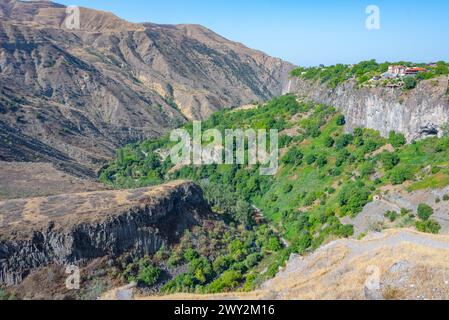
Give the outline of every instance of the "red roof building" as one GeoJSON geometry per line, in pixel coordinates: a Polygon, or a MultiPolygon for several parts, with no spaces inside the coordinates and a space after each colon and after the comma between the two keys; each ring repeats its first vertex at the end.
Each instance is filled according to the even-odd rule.
{"type": "Polygon", "coordinates": [[[405,70],[405,74],[408,75],[415,75],[419,73],[420,72],[427,72],[428,70],[424,68],[418,67],[414,67],[412,68],[408,68],[405,70]]]}

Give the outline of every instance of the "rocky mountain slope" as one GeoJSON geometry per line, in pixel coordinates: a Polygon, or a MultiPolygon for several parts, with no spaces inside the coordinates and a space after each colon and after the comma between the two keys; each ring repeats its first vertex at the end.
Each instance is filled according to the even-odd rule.
{"type": "Polygon", "coordinates": [[[350,131],[357,127],[369,128],[377,130],[386,137],[391,130],[405,134],[408,141],[434,135],[441,135],[441,126],[447,122],[449,117],[448,77],[442,76],[438,78],[420,82],[416,88],[409,91],[405,91],[399,88],[371,87],[358,88],[356,82],[352,80],[343,83],[334,88],[329,88],[326,83],[321,83],[317,81],[309,81],[295,77],[290,79],[286,92],[293,93],[307,99],[337,107],[346,116],[347,127],[350,131]]]}
{"type": "MultiPolygon", "coordinates": [[[[284,269],[273,279],[264,284],[260,290],[248,293],[234,293],[215,295],[188,295],[182,294],[170,296],[152,297],[158,299],[227,299],[231,300],[240,299],[256,299],[260,300],[273,299],[310,299],[314,300],[327,299],[338,299],[342,300],[355,299],[359,300],[410,299],[414,300],[435,299],[449,299],[449,266],[447,262],[449,257],[449,238],[445,236],[437,236],[419,233],[409,230],[389,230],[382,234],[371,234],[361,241],[353,240],[340,240],[329,243],[308,256],[292,256],[284,269]]],[[[116,298],[113,293],[106,297],[110,299],[116,298]]],[[[135,299],[148,299],[148,297],[136,296],[135,299]]]]}
{"type": "Polygon", "coordinates": [[[127,22],[109,13],[80,8],[80,29],[70,30],[66,28],[66,7],[47,1],[30,1],[0,0],[0,135],[1,139],[0,160],[11,161],[52,162],[62,169],[81,177],[94,176],[102,161],[111,157],[117,148],[127,143],[159,135],[189,119],[202,119],[219,109],[243,104],[255,100],[264,100],[280,94],[292,65],[226,39],[201,26],[193,25],[158,25],[149,23],[135,24],[127,22]]]}
{"type": "Polygon", "coordinates": [[[201,189],[193,183],[182,181],[177,181],[168,184],[152,188],[116,191],[106,191],[7,201],[0,202],[0,284],[15,285],[20,283],[33,271],[52,265],[63,266],[69,264],[81,265],[99,258],[115,259],[126,252],[142,257],[146,254],[153,254],[163,245],[168,245],[177,240],[187,230],[211,214],[210,208],[203,198],[201,189]]]}

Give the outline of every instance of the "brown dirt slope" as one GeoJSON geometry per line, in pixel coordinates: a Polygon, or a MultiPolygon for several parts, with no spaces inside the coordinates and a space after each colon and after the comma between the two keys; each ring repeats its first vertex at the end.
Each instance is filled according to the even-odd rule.
{"type": "Polygon", "coordinates": [[[107,188],[104,185],[88,180],[77,178],[55,168],[52,164],[48,163],[9,162],[4,162],[0,161],[0,201],[10,199],[39,197],[53,195],[68,193],[76,193],[102,190],[107,188]]]}

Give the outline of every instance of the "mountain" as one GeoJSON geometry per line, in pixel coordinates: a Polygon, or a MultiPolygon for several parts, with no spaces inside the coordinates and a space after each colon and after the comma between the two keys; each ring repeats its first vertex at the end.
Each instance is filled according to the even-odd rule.
{"type": "Polygon", "coordinates": [[[0,147],[0,161],[52,162],[57,168],[81,177],[94,177],[102,163],[113,156],[116,148],[124,144],[158,136],[190,119],[203,119],[220,108],[236,106],[253,101],[263,101],[281,93],[292,65],[224,38],[201,26],[193,25],[159,25],[148,23],[129,23],[109,13],[84,8],[80,8],[80,30],[66,29],[66,7],[47,1],[30,1],[0,0],[0,136],[3,142],[0,147]]]}

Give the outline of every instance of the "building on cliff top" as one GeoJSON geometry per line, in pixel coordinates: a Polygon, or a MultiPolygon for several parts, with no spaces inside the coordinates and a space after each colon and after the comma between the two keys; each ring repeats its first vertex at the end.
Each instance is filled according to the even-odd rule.
{"type": "Polygon", "coordinates": [[[383,78],[394,78],[406,76],[411,76],[416,75],[420,72],[428,72],[428,70],[424,68],[420,67],[408,67],[400,65],[390,65],[387,72],[383,74],[383,78]]]}

